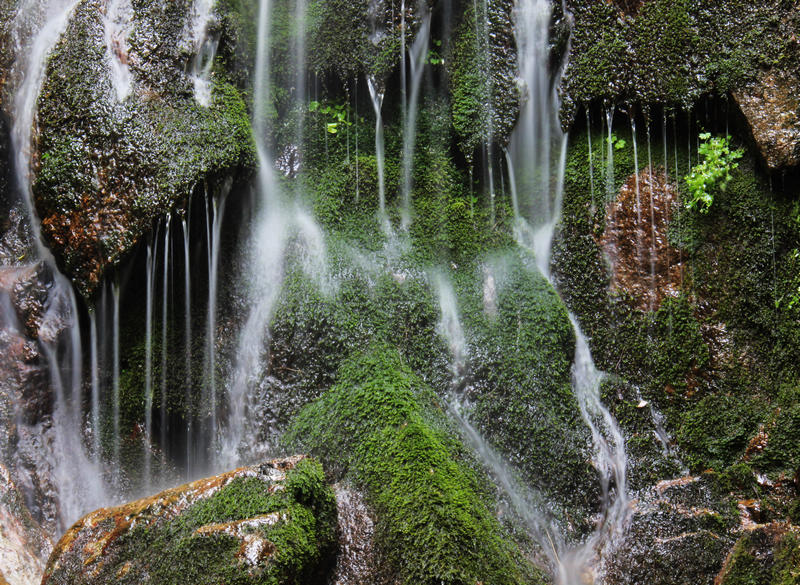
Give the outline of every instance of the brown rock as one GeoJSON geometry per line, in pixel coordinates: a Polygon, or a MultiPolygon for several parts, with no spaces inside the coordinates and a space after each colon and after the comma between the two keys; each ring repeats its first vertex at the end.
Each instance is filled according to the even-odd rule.
{"type": "Polygon", "coordinates": [[[660,169],[643,169],[638,176],[632,174],[623,185],[616,199],[606,206],[606,228],[598,243],[612,263],[612,289],[629,293],[633,298],[637,307],[646,310],[656,310],[666,296],[677,297],[682,281],[682,254],[670,245],[668,238],[668,228],[673,206],[678,202],[678,188],[660,169]]]}
{"type": "Polygon", "coordinates": [[[771,70],[760,75],[756,81],[733,93],[734,98],[747,120],[754,139],[767,166],[771,170],[794,167],[800,163],[800,119],[797,112],[800,107],[800,81],[795,75],[786,72],[771,70]]]}

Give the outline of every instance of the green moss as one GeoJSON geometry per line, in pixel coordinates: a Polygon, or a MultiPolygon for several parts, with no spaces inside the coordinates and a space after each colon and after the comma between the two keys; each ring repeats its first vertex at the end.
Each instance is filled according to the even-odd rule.
{"type": "Polygon", "coordinates": [[[793,532],[779,533],[769,529],[761,528],[742,536],[736,544],[731,554],[730,561],[721,581],[721,585],[795,585],[800,583],[800,538],[793,532]]]}
{"type": "Polygon", "coordinates": [[[210,107],[201,107],[194,98],[190,80],[183,70],[193,57],[180,49],[187,9],[182,3],[169,3],[163,12],[146,3],[138,7],[128,44],[132,56],[129,65],[134,84],[130,95],[120,103],[108,75],[105,45],[96,40],[102,36],[103,16],[95,1],[80,4],[64,35],[51,53],[38,106],[38,169],[33,186],[37,208],[45,223],[44,232],[65,271],[85,295],[91,295],[105,269],[120,262],[160,216],[185,203],[198,184],[205,183],[213,192],[232,174],[244,178],[256,162],[249,117],[242,91],[232,81],[242,82],[233,72],[228,76],[223,61],[215,69],[210,107]],[[96,231],[100,216],[104,217],[102,235],[96,231]],[[157,55],[151,51],[157,37],[160,49],[157,55]]]}
{"type": "Polygon", "coordinates": [[[636,15],[625,15],[611,2],[571,2],[574,24],[569,62],[563,81],[565,97],[562,115],[567,121],[575,115],[580,104],[592,102],[628,103],[637,102],[645,108],[658,102],[673,108],[688,109],[701,95],[712,92],[722,97],[753,79],[758,71],[775,66],[793,68],[797,61],[796,54],[787,43],[798,27],[793,17],[791,4],[778,0],[758,4],[742,0],[714,3],[662,0],[642,2],[636,15]]]}
{"type": "MultiPolygon", "coordinates": [[[[336,517],[335,497],[326,482],[322,467],[316,461],[305,459],[288,471],[282,487],[270,479],[271,468],[235,478],[208,497],[200,499],[175,515],[165,515],[159,509],[140,512],[133,527],[107,543],[103,562],[94,565],[92,576],[69,573],[71,564],[68,557],[64,557],[49,577],[48,583],[81,582],[143,583],[176,585],[189,581],[200,584],[246,584],[276,585],[324,583],[323,575],[335,545],[336,517]],[[250,534],[274,545],[274,549],[265,548],[267,555],[249,561],[244,559],[241,538],[237,531],[250,534]],[[271,514],[275,516],[270,522],[252,523],[227,531],[217,525],[262,518],[271,514]]],[[[114,519],[107,519],[108,531],[114,530],[114,519]]]]}
{"type": "Polygon", "coordinates": [[[412,371],[396,351],[386,346],[375,346],[368,353],[355,356],[342,365],[337,384],[298,415],[285,438],[288,444],[310,449],[332,465],[348,473],[367,489],[370,501],[378,513],[377,535],[381,546],[403,583],[507,583],[538,582],[542,578],[521,560],[519,553],[503,535],[501,527],[487,506],[486,497],[445,427],[434,395],[412,371]]]}

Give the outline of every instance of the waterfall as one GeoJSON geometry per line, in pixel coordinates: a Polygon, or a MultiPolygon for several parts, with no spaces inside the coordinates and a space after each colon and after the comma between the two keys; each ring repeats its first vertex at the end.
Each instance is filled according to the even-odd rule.
{"type": "Polygon", "coordinates": [[[113,307],[112,337],[113,351],[112,397],[113,405],[113,460],[118,466],[120,461],[120,443],[121,439],[120,434],[120,329],[119,323],[120,315],[120,290],[118,281],[116,279],[112,285],[113,307]]]}
{"type": "MultiPolygon", "coordinates": [[[[146,255],[146,287],[145,342],[145,404],[144,408],[145,424],[143,485],[146,491],[150,492],[152,475],[151,467],[152,459],[152,403],[153,399],[152,388],[152,365],[153,309],[155,290],[155,282],[156,260],[153,250],[153,244],[148,241],[146,255]]],[[[156,241],[158,234],[156,229],[156,241]]]]}
{"type": "Polygon", "coordinates": [[[195,99],[201,106],[208,107],[211,99],[212,85],[210,77],[219,40],[209,35],[209,28],[213,16],[212,12],[215,0],[195,0],[192,19],[191,38],[195,55],[192,63],[191,76],[193,82],[195,99]]]}
{"type": "MultiPolygon", "coordinates": [[[[418,109],[419,94],[428,51],[431,15],[427,13],[412,45],[410,58],[411,70],[411,93],[406,105],[406,115],[404,116],[403,153],[402,157],[403,171],[401,226],[406,231],[410,225],[411,219],[411,197],[414,148],[416,136],[416,121],[418,109]]],[[[402,78],[405,80],[405,73],[402,78]]]]}
{"type": "Polygon", "coordinates": [[[188,205],[185,216],[181,220],[183,234],[184,252],[184,314],[185,318],[184,329],[185,357],[185,383],[184,394],[185,398],[184,411],[186,430],[186,443],[187,447],[186,458],[186,477],[193,477],[194,450],[192,384],[192,355],[191,316],[191,280],[189,222],[191,209],[188,205]]]}
{"type": "MultiPolygon", "coordinates": [[[[517,205],[516,234],[519,245],[535,254],[538,270],[550,281],[550,249],[556,224],[560,220],[566,145],[566,138],[558,122],[559,101],[555,89],[559,83],[551,83],[548,67],[548,32],[551,10],[548,0],[519,0],[516,9],[515,33],[519,50],[520,69],[527,94],[511,143],[512,177],[516,177],[517,205]],[[551,151],[561,149],[557,167],[553,169],[551,151]]],[[[585,583],[605,550],[613,546],[615,536],[621,533],[628,516],[628,500],[626,486],[626,457],[624,440],[616,421],[600,400],[601,374],[594,365],[587,340],[575,318],[570,316],[576,339],[575,360],[572,369],[572,387],[584,421],[591,430],[594,448],[593,460],[601,479],[603,520],[588,539],[577,547],[569,548],[562,544],[564,538],[553,539],[547,534],[556,562],[556,580],[559,585],[575,585],[585,583]]],[[[611,114],[608,114],[609,165],[613,165],[611,138],[611,114]]],[[[546,551],[548,546],[540,541],[546,551]]]]}
{"type": "Polygon", "coordinates": [[[374,77],[369,76],[367,80],[371,99],[376,118],[375,133],[375,141],[376,163],[378,179],[378,186],[379,204],[378,217],[385,231],[389,231],[389,226],[388,217],[386,213],[385,198],[385,167],[384,134],[382,116],[381,112],[384,95],[384,89],[379,89],[374,77]]]}
{"type": "Polygon", "coordinates": [[[128,64],[128,49],[127,42],[133,11],[130,0],[108,0],[104,22],[104,29],[107,54],[109,61],[112,84],[116,92],[117,101],[122,102],[127,98],[131,91],[132,79],[128,64]]]}
{"type": "Polygon", "coordinates": [[[171,215],[167,215],[163,249],[163,266],[162,311],[161,351],[160,376],[161,380],[160,389],[161,393],[160,416],[160,445],[162,450],[166,450],[167,442],[167,346],[168,288],[170,249],[170,233],[171,215]]]}
{"type": "Polygon", "coordinates": [[[91,459],[83,443],[81,407],[82,351],[76,298],[69,282],[58,270],[54,258],[41,241],[39,221],[35,211],[30,179],[32,144],[36,104],[44,78],[48,55],[65,31],[77,0],[45,0],[31,4],[23,4],[15,16],[12,26],[20,80],[12,101],[12,142],[17,183],[25,206],[37,251],[37,260],[46,264],[53,277],[38,335],[39,346],[47,361],[51,386],[55,394],[51,429],[40,426],[37,432],[50,435],[42,441],[48,452],[42,454],[44,462],[41,467],[49,467],[58,493],[60,523],[64,529],[89,509],[108,502],[102,471],[91,459]]]}
{"type": "Polygon", "coordinates": [[[89,314],[90,326],[90,373],[91,395],[91,424],[92,454],[95,464],[99,463],[100,457],[100,385],[99,374],[98,351],[97,315],[95,310],[90,310],[89,314]]]}

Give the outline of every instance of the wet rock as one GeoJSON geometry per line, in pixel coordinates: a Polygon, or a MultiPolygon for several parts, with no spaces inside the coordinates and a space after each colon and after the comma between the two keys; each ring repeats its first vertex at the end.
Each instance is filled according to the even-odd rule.
{"type": "Polygon", "coordinates": [[[796,75],[781,71],[771,70],[761,73],[755,81],[733,93],[734,98],[748,122],[752,135],[764,161],[770,170],[794,167],[800,163],[800,98],[797,91],[800,81],[796,75]]]}
{"type": "Polygon", "coordinates": [[[611,264],[612,288],[630,294],[636,306],[643,310],[657,310],[665,297],[678,297],[683,277],[683,258],[681,253],[670,244],[668,235],[669,221],[678,202],[678,186],[668,179],[663,170],[645,169],[638,174],[630,176],[623,185],[616,199],[607,204],[605,222],[606,228],[598,242],[611,264]]]}
{"type": "Polygon", "coordinates": [[[638,585],[644,583],[659,585],[712,584],[735,537],[733,533],[738,526],[738,519],[730,512],[731,506],[715,492],[709,478],[702,476],[687,476],[672,480],[663,481],[643,493],[633,502],[634,510],[630,526],[621,544],[608,560],[606,580],[607,585],[638,585]]]}
{"type": "Polygon", "coordinates": [[[84,0],[77,5],[65,32],[50,55],[38,104],[38,126],[33,155],[35,178],[32,188],[44,236],[65,273],[85,296],[91,295],[106,268],[116,265],[161,216],[184,204],[197,188],[218,189],[233,175],[245,181],[255,159],[248,113],[241,90],[232,83],[222,61],[213,69],[208,96],[196,89],[191,69],[199,46],[191,36],[191,3],[134,3],[130,15],[118,23],[113,42],[107,41],[106,0],[84,0]]]}
{"type": "Polygon", "coordinates": [[[336,490],[338,514],[339,551],[333,577],[333,585],[387,585],[393,581],[381,574],[380,568],[381,562],[374,540],[375,524],[373,515],[360,492],[349,486],[339,485],[336,490]]]}
{"type": "Polygon", "coordinates": [[[800,528],[784,523],[772,523],[751,527],[744,532],[726,558],[722,569],[714,580],[714,585],[738,585],[747,583],[770,584],[787,584],[796,583],[800,569],[800,528]]]}
{"type": "Polygon", "coordinates": [[[10,473],[6,467],[0,464],[0,584],[7,582],[10,585],[38,585],[44,568],[44,561],[52,548],[52,544],[44,532],[32,517],[25,505],[23,497],[12,480],[10,473]]]}
{"type": "Polygon", "coordinates": [[[322,466],[301,455],[232,471],[197,481],[115,508],[97,510],[76,523],[59,541],[47,565],[42,585],[120,583],[157,584],[178,582],[221,585],[226,583],[323,584],[335,544],[336,508],[333,490],[326,484],[322,466]]]}

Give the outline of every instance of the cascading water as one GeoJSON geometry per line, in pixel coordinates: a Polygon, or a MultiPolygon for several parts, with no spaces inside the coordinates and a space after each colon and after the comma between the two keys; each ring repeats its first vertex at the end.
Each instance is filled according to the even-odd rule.
{"type": "Polygon", "coordinates": [[[33,3],[23,3],[13,23],[19,82],[12,105],[13,121],[12,136],[17,184],[28,213],[28,220],[37,250],[37,261],[44,263],[53,276],[53,283],[49,290],[46,308],[38,333],[39,344],[48,364],[51,386],[55,393],[51,429],[40,425],[35,435],[43,433],[50,436],[41,442],[49,449],[39,467],[46,473],[48,467],[57,491],[61,526],[68,526],[87,510],[109,501],[101,469],[88,454],[83,442],[81,406],[82,352],[76,299],[68,280],[59,273],[52,255],[42,242],[34,206],[30,180],[32,141],[36,105],[44,77],[48,55],[65,30],[77,2],[73,0],[53,0],[33,3]]]}
{"type": "MultiPolygon", "coordinates": [[[[241,449],[244,441],[256,435],[259,423],[257,402],[269,399],[257,396],[256,390],[264,373],[263,349],[268,338],[268,326],[281,290],[284,274],[284,264],[290,241],[303,257],[303,268],[321,284],[327,280],[326,251],[322,231],[311,216],[298,205],[289,205],[284,200],[275,178],[267,141],[267,122],[266,105],[272,96],[270,84],[270,24],[271,0],[261,0],[259,6],[258,41],[255,70],[253,128],[258,158],[257,211],[252,227],[248,277],[246,284],[248,301],[250,305],[249,315],[239,335],[235,363],[227,388],[227,420],[220,437],[218,463],[225,467],[243,463],[241,449]]],[[[247,460],[254,460],[269,453],[272,446],[268,444],[256,445],[247,444],[247,460]]],[[[297,70],[305,70],[305,55],[295,55],[297,70]]]]}
{"type": "Polygon", "coordinates": [[[201,106],[208,107],[210,103],[212,90],[211,71],[218,44],[218,39],[209,34],[209,29],[213,16],[214,0],[194,0],[191,33],[191,40],[195,56],[192,65],[191,77],[193,81],[195,98],[201,106]]]}
{"type": "Polygon", "coordinates": [[[107,3],[104,26],[105,40],[110,67],[111,79],[116,92],[117,100],[121,102],[125,100],[131,92],[132,78],[128,63],[128,51],[127,42],[133,11],[130,0],[111,0],[107,3]]]}
{"type": "MultiPolygon", "coordinates": [[[[548,71],[548,30],[552,8],[547,0],[520,0],[516,7],[515,32],[519,49],[520,68],[527,94],[511,144],[512,176],[516,178],[517,222],[517,239],[521,247],[529,249],[535,256],[538,269],[545,278],[550,279],[550,250],[556,224],[560,219],[567,136],[561,131],[558,120],[559,101],[548,71]],[[553,169],[550,151],[560,147],[558,167],[553,169]]],[[[575,318],[571,316],[576,341],[572,386],[584,420],[591,431],[594,445],[594,464],[600,475],[603,498],[602,505],[602,520],[590,537],[580,546],[557,551],[556,578],[559,585],[576,585],[584,583],[604,551],[613,546],[614,539],[623,529],[628,516],[625,443],[618,425],[600,399],[601,372],[596,371],[587,340],[575,318]]],[[[609,161],[611,161],[611,121],[609,117],[609,161]]]]}
{"type": "MultiPolygon", "coordinates": [[[[431,14],[427,13],[423,17],[423,22],[412,45],[410,57],[411,77],[411,85],[410,96],[406,104],[406,114],[404,118],[403,147],[403,154],[402,158],[403,170],[401,226],[406,231],[411,224],[411,197],[413,160],[416,135],[416,123],[422,78],[428,52],[431,14]]],[[[405,53],[403,62],[405,67],[405,53]]]]}

